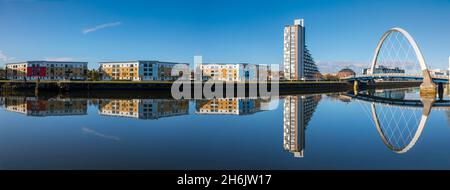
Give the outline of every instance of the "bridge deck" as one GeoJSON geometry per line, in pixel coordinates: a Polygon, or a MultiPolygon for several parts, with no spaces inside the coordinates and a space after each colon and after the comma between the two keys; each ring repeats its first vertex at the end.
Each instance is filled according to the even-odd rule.
{"type": "MultiPolygon", "coordinates": [[[[356,99],[368,102],[372,102],[385,104],[390,105],[408,107],[415,107],[420,108],[418,107],[423,107],[423,104],[421,100],[414,100],[394,99],[381,97],[373,96],[362,94],[355,95],[353,94],[347,94],[346,96],[356,99]]],[[[433,103],[433,107],[437,107],[441,109],[450,109],[450,100],[437,100],[433,103]]]]}

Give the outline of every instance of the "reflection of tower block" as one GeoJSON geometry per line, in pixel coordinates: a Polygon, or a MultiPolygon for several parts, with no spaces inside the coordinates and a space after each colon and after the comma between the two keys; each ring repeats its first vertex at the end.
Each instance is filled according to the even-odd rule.
{"type": "Polygon", "coordinates": [[[301,124],[302,117],[301,110],[301,106],[302,98],[299,96],[290,96],[285,98],[284,103],[284,128],[283,139],[284,149],[294,154],[295,157],[303,157],[303,153],[305,142],[304,144],[305,136],[305,132],[304,125],[301,124]]]}
{"type": "Polygon", "coordinates": [[[303,97],[297,96],[290,96],[285,98],[284,107],[284,136],[283,141],[284,145],[284,149],[294,154],[295,157],[303,157],[304,148],[305,140],[305,125],[302,124],[302,101],[303,97]]]}
{"type": "Polygon", "coordinates": [[[304,157],[305,142],[305,138],[306,128],[321,98],[321,96],[287,96],[284,101],[284,137],[283,139],[284,149],[294,154],[294,157],[304,157]]]}

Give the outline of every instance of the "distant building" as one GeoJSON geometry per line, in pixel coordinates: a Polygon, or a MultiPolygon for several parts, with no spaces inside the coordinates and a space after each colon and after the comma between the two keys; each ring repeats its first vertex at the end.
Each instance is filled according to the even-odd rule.
{"type": "Polygon", "coordinates": [[[4,103],[5,107],[7,111],[15,112],[24,114],[28,116],[35,116],[39,117],[52,116],[58,116],[81,115],[87,115],[87,99],[59,98],[39,99],[35,97],[25,97],[13,96],[11,97],[6,97],[4,103]]]}
{"type": "MultiPolygon", "coordinates": [[[[401,69],[397,67],[393,68],[389,68],[381,65],[376,65],[373,74],[377,74],[390,73],[405,73],[405,70],[401,69]]],[[[370,73],[371,69],[370,68],[367,68],[363,69],[363,74],[366,75],[369,73],[370,73]]]]}
{"type": "Polygon", "coordinates": [[[103,99],[99,101],[99,111],[101,115],[110,116],[128,117],[132,118],[141,119],[158,119],[164,117],[169,117],[183,115],[187,115],[189,108],[189,100],[175,100],[153,99],[103,99]]]}
{"type": "Polygon", "coordinates": [[[202,73],[203,77],[214,80],[225,81],[251,81],[259,79],[259,72],[267,72],[266,76],[266,80],[270,79],[269,78],[270,72],[270,67],[267,65],[260,65],[244,63],[206,63],[198,65],[199,69],[202,73]]]}
{"type": "Polygon", "coordinates": [[[178,80],[179,76],[171,76],[172,69],[175,65],[180,64],[184,64],[187,66],[189,65],[186,63],[161,62],[159,61],[145,61],[139,60],[137,61],[130,61],[108,62],[100,62],[100,69],[102,77],[102,80],[119,80],[142,81],[154,80],[161,81],[169,81],[178,80]]]}
{"type": "Polygon", "coordinates": [[[344,78],[354,76],[357,74],[352,70],[348,68],[345,68],[341,70],[337,73],[337,77],[340,78],[344,78]]]}
{"type": "Polygon", "coordinates": [[[449,76],[449,70],[435,69],[431,70],[429,70],[429,73],[434,76],[449,76]]]}
{"type": "Polygon", "coordinates": [[[294,25],[288,25],[284,27],[284,64],[283,68],[284,72],[284,79],[289,80],[299,80],[316,79],[319,71],[310,53],[305,44],[305,28],[303,19],[298,19],[294,21],[294,25]]]}
{"type": "Polygon", "coordinates": [[[11,63],[6,64],[6,71],[7,79],[12,80],[35,80],[39,79],[44,80],[85,80],[87,75],[87,62],[71,62],[49,61],[25,61],[27,62],[11,63]]]}

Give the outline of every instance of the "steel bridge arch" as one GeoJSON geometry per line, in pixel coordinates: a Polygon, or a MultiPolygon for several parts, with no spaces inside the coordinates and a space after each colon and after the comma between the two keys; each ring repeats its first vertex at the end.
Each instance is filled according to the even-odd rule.
{"type": "MultiPolygon", "coordinates": [[[[384,33],[379,42],[375,50],[375,52],[374,56],[372,60],[370,74],[374,74],[373,72],[377,63],[379,53],[385,41],[388,36],[395,32],[398,32],[404,36],[407,40],[414,50],[416,57],[417,58],[421,68],[422,72],[425,74],[424,70],[429,75],[427,66],[424,59],[423,55],[421,52],[419,47],[413,37],[405,30],[401,28],[397,27],[390,29],[384,33]]],[[[424,78],[426,77],[425,75],[424,78]]]]}

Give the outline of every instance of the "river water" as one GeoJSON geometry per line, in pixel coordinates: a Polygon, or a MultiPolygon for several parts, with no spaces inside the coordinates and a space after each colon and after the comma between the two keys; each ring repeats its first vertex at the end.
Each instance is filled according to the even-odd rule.
{"type": "Polygon", "coordinates": [[[141,97],[133,99],[121,98],[79,98],[67,96],[38,97],[23,95],[5,95],[1,97],[0,122],[0,169],[281,169],[296,170],[319,169],[450,169],[450,104],[446,95],[431,101],[420,98],[418,88],[405,89],[381,90],[357,93],[299,94],[288,95],[277,98],[232,98],[208,100],[175,100],[168,97],[149,98],[141,97]]]}

